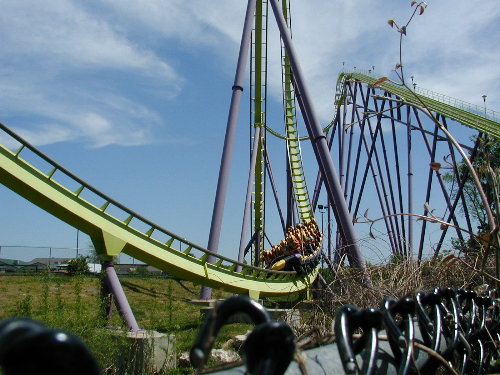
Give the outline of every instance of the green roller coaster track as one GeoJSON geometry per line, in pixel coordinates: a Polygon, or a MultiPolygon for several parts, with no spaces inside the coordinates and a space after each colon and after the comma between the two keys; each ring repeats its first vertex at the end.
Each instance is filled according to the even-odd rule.
{"type": "Polygon", "coordinates": [[[0,182],[12,190],[46,211],[85,233],[89,234],[98,252],[111,257],[118,255],[122,252],[181,278],[234,293],[247,294],[255,298],[293,293],[307,288],[316,276],[316,271],[298,277],[295,272],[268,270],[235,261],[197,245],[149,221],[100,192],[61,166],[14,133],[4,125],[0,123],[0,129],[20,143],[20,147],[15,152],[0,144],[0,182]],[[22,157],[24,152],[33,154],[45,164],[49,165],[48,170],[42,171],[22,157]],[[217,259],[213,264],[206,262],[210,255],[217,259]],[[114,211],[122,213],[123,217],[110,213],[114,211]],[[69,189],[69,185],[79,186],[75,189],[69,189]],[[62,180],[68,181],[63,185],[62,180]]]}
{"type": "MultiPolygon", "coordinates": [[[[317,269],[306,275],[299,275],[290,271],[274,271],[238,262],[199,246],[153,223],[105,195],[70,172],[24,140],[4,125],[0,123],[0,128],[5,134],[19,143],[20,147],[15,152],[0,144],[0,183],[58,218],[88,234],[99,252],[110,257],[117,256],[122,252],[174,275],[198,283],[225,290],[234,293],[247,294],[255,298],[261,296],[274,296],[298,292],[307,288],[317,276],[317,269]],[[213,264],[206,261],[212,255],[216,260],[213,264]],[[44,164],[48,169],[36,168],[37,164],[44,164]],[[29,162],[24,153],[29,154],[29,161],[35,156],[35,161],[29,162]]],[[[444,115],[470,127],[488,134],[496,138],[500,138],[500,130],[497,122],[423,96],[418,94],[419,99],[431,110],[444,115]]],[[[392,84],[381,83],[380,88],[411,103],[421,105],[408,90],[392,84]]],[[[340,74],[339,83],[352,78],[372,85],[377,79],[358,73],[340,74]]],[[[289,153],[296,156],[301,163],[301,157],[297,139],[289,143],[289,153]]],[[[300,167],[296,173],[303,175],[300,167]]],[[[305,213],[311,211],[308,205],[305,213]]],[[[336,93],[341,96],[343,91],[336,93]]]]}
{"type": "MultiPolygon", "coordinates": [[[[397,96],[406,104],[412,104],[420,107],[425,106],[428,110],[433,111],[457,122],[500,140],[500,127],[498,122],[485,117],[437,100],[433,99],[412,91],[404,87],[386,81],[376,85],[387,92],[397,96]]],[[[344,93],[344,80],[352,79],[373,85],[379,79],[368,75],[360,73],[353,72],[351,73],[340,73],[337,83],[336,105],[341,105],[344,93]]]]}

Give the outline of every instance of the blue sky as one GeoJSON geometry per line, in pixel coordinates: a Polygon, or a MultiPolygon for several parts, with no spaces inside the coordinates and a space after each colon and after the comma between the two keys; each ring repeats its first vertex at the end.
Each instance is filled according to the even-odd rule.
{"type": "MultiPolygon", "coordinates": [[[[196,243],[206,247],[219,165],[246,1],[214,0],[125,2],[117,0],[88,1],[54,0],[49,2],[3,0],[0,22],[0,121],[14,129],[51,157],[100,190],[146,217],[196,243]]],[[[452,2],[429,0],[426,12],[411,23],[403,48],[406,76],[413,75],[419,86],[479,105],[483,104],[481,96],[486,93],[488,108],[499,110],[500,62],[500,8],[497,0],[452,2]]],[[[379,75],[389,75],[398,60],[398,34],[387,25],[388,18],[403,23],[411,14],[410,1],[390,0],[375,3],[368,0],[354,0],[341,2],[293,0],[292,5],[293,39],[321,122],[326,125],[332,118],[336,79],[344,61],[346,68],[369,69],[373,66],[379,75]]],[[[75,247],[77,232],[0,185],[0,245],[75,247]]],[[[220,248],[225,254],[236,257],[243,208],[248,160],[248,96],[244,96],[240,118],[222,238],[220,248]]],[[[279,39],[270,16],[269,35],[269,113],[280,106],[281,77],[277,49],[279,39]]],[[[80,236],[80,245],[90,243],[86,236],[80,236]]]]}

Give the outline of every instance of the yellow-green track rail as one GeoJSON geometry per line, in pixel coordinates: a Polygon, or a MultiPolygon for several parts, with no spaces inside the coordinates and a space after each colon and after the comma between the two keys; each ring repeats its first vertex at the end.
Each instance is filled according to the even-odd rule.
{"type": "MultiPolygon", "coordinates": [[[[299,216],[301,220],[307,222],[313,219],[313,211],[311,205],[304,172],[301,153],[296,110],[295,90],[291,80],[293,80],[291,67],[289,59],[283,46],[282,47],[282,75],[283,99],[286,137],[291,179],[299,216]]],[[[284,0],[282,3],[283,13],[288,24],[290,24],[288,3],[284,0]]]]}
{"type": "Polygon", "coordinates": [[[296,292],[306,289],[315,278],[318,270],[299,276],[294,272],[269,270],[237,262],[219,254],[211,252],[151,222],[100,192],[55,162],[0,123],[0,130],[21,145],[15,152],[0,144],[0,183],[55,216],[90,236],[98,252],[109,257],[117,256],[122,252],[173,275],[197,283],[239,294],[247,294],[254,298],[261,296],[277,296],[296,292]],[[206,262],[210,255],[217,259],[213,264],[206,262]],[[34,165],[44,165],[43,169],[34,165]]]}
{"type": "MultiPolygon", "coordinates": [[[[403,99],[405,103],[416,105],[422,107],[422,103],[430,110],[438,113],[446,117],[500,140],[500,127],[497,121],[492,120],[485,117],[453,106],[411,91],[402,86],[400,86],[387,82],[383,82],[376,86],[403,99]]],[[[378,79],[361,73],[342,73],[339,78],[338,83],[351,79],[370,84],[374,84],[378,79]]],[[[342,92],[337,92],[336,99],[337,105],[342,97],[342,92]]]]}

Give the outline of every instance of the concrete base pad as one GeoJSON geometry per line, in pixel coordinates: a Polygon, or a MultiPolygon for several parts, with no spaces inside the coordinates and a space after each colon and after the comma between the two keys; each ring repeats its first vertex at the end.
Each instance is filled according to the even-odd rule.
{"type": "Polygon", "coordinates": [[[147,372],[159,372],[166,369],[172,369],[176,367],[177,363],[175,349],[175,336],[170,334],[166,334],[155,331],[139,330],[141,331],[131,332],[116,331],[118,338],[125,338],[125,342],[119,355],[119,360],[117,365],[119,369],[118,373],[136,374],[138,375],[147,372]]]}

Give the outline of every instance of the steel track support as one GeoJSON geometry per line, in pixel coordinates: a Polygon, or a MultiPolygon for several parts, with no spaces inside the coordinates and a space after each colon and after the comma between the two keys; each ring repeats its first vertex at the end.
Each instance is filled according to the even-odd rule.
{"type": "MultiPolygon", "coordinates": [[[[454,174],[457,181],[461,181],[459,179],[458,167],[454,146],[448,138],[447,141],[449,148],[450,154],[452,159],[452,163],[455,167],[453,169],[454,174]]],[[[470,216],[468,208],[465,199],[464,195],[462,193],[461,199],[467,225],[467,229],[472,233],[473,232],[472,225],[470,220],[470,216]]],[[[442,121],[444,126],[448,128],[445,117],[442,117],[442,121]]],[[[460,238],[461,241],[464,242],[464,238],[460,238]]],[[[461,230],[460,233],[461,235],[461,230]]]]}
{"type": "MultiPolygon", "coordinates": [[[[260,142],[261,127],[257,126],[255,129],[250,166],[248,179],[247,184],[247,188],[245,205],[242,225],[239,248],[238,262],[243,262],[246,242],[247,230],[249,226],[251,210],[251,203],[253,184],[255,177],[255,171],[257,156],[260,152],[259,144],[260,142]]],[[[241,265],[236,268],[237,272],[241,271],[241,265]]]]}
{"type": "MultiPolygon", "coordinates": [[[[451,201],[441,174],[438,169],[435,173],[439,184],[441,188],[442,193],[448,208],[451,212],[452,208],[451,201]]],[[[459,223],[455,215],[454,214],[451,218],[455,226],[457,226],[456,232],[459,239],[462,244],[464,241],[463,236],[461,231],[462,230],[458,229],[459,223]]],[[[432,151],[426,134],[422,132],[423,139],[425,143],[426,147],[431,158],[432,158],[432,151]]],[[[414,109],[416,119],[420,127],[415,130],[423,129],[423,126],[417,111],[414,109]]],[[[440,115],[436,113],[436,119],[440,119],[440,115]]],[[[446,140],[442,140],[444,141],[449,142],[446,140]]],[[[453,153],[453,150],[450,151],[453,153]]],[[[465,215],[468,216],[468,214],[465,215]]]]}
{"type": "Polygon", "coordinates": [[[273,11],[280,33],[283,42],[290,61],[291,66],[294,77],[299,102],[316,158],[320,168],[330,201],[334,202],[340,221],[339,225],[343,236],[348,246],[348,250],[350,257],[351,265],[358,268],[362,271],[365,284],[371,285],[371,281],[367,272],[365,262],[359,246],[359,241],[355,231],[351,216],[348,210],[343,194],[337,173],[330,155],[326,139],[314,110],[312,104],[289,32],[286,22],[284,18],[277,0],[270,0],[273,11]]]}
{"type": "MultiPolygon", "coordinates": [[[[418,256],[417,261],[420,262],[422,258],[424,242],[427,224],[427,220],[423,220],[419,246],[418,252],[418,256]]],[[[433,168],[429,167],[427,188],[426,193],[425,202],[429,203],[432,185],[432,179],[434,172],[433,168]]],[[[431,163],[435,162],[436,149],[437,143],[437,135],[439,128],[435,123],[434,137],[433,138],[432,149],[430,157],[431,163]]],[[[428,211],[426,206],[423,215],[427,217],[428,211]]]]}
{"type": "MultiPolygon", "coordinates": [[[[394,114],[394,110],[392,106],[389,114],[391,114],[390,118],[391,124],[392,136],[393,154],[395,162],[396,176],[398,192],[398,198],[399,208],[400,214],[404,212],[402,191],[401,174],[401,170],[399,162],[399,153],[397,143],[395,119],[394,114]]],[[[406,238],[406,227],[404,217],[403,215],[400,216],[401,232],[401,236],[400,241],[406,238]]],[[[402,251],[405,244],[401,242],[400,246],[402,251]]],[[[398,105],[396,113],[398,113],[400,106],[398,105]]]]}
{"type": "MultiPolygon", "coordinates": [[[[244,82],[246,64],[248,59],[253,21],[256,5],[256,0],[248,0],[239,53],[237,66],[232,92],[231,101],[221,161],[211,224],[207,249],[213,252],[218,252],[218,248],[220,237],[226,195],[233,150],[235,134],[244,82]]],[[[202,286],[200,294],[200,299],[210,299],[212,290],[210,287],[202,286]]],[[[213,263],[215,258],[209,257],[207,261],[213,263]]]]}
{"type": "MultiPolygon", "coordinates": [[[[466,182],[469,176],[469,170],[466,168],[463,173],[462,178],[458,180],[460,181],[459,185],[454,201],[447,218],[447,222],[449,222],[455,214],[455,211],[461,198],[463,195],[463,190],[466,182]]],[[[469,159],[472,164],[477,155],[479,146],[482,138],[482,133],[479,133],[476,140],[475,144],[471,152],[469,159]]],[[[434,258],[438,256],[448,230],[447,226],[442,232],[434,253],[434,258]]]]}
{"type": "MultiPolygon", "coordinates": [[[[381,114],[376,113],[377,122],[375,132],[373,131],[370,118],[368,105],[369,103],[370,88],[368,88],[365,96],[362,90],[360,90],[364,105],[363,108],[363,120],[367,123],[371,141],[369,164],[372,170],[373,178],[379,198],[380,205],[384,218],[384,222],[386,226],[389,239],[392,249],[393,254],[398,253],[398,247],[396,243],[395,232],[389,203],[387,197],[388,196],[383,173],[381,167],[380,159],[377,148],[377,140],[383,137],[381,127],[381,114]],[[376,171],[372,161],[372,150],[375,159],[376,171]],[[378,177],[379,182],[377,182],[377,175],[378,177]]],[[[362,136],[367,150],[368,144],[364,135],[362,136]]],[[[376,100],[374,104],[376,105],[376,100]]]]}
{"type": "MultiPolygon", "coordinates": [[[[411,107],[407,106],[407,150],[408,154],[407,163],[407,188],[408,210],[409,213],[413,213],[413,163],[412,142],[412,138],[410,122],[410,108],[411,107]]],[[[406,254],[411,260],[413,251],[413,218],[410,216],[408,216],[408,229],[407,248],[407,252],[406,254]]]]}
{"type": "Polygon", "coordinates": [[[279,198],[278,194],[278,190],[275,182],[272,168],[268,153],[265,150],[265,160],[266,170],[269,177],[269,181],[270,181],[274,197],[281,223],[284,236],[286,233],[286,226],[282,207],[279,198]]]}
{"type": "MultiPolygon", "coordinates": [[[[387,149],[385,140],[384,135],[384,131],[380,131],[380,144],[381,142],[383,156],[385,168],[385,173],[388,184],[389,191],[391,204],[387,203],[388,210],[393,214],[397,214],[397,210],[395,201],[394,190],[392,182],[392,178],[391,169],[389,165],[389,161],[387,153],[387,149]],[[392,206],[392,212],[390,211],[392,206]]],[[[399,226],[399,222],[397,217],[392,217],[388,219],[390,219],[395,229],[395,233],[393,233],[394,239],[394,243],[396,247],[396,251],[400,253],[402,252],[401,243],[401,236],[399,226]]],[[[377,115],[377,126],[381,126],[385,105],[387,101],[384,99],[381,105],[379,111],[378,100],[374,100],[374,104],[377,115]]],[[[382,171],[380,174],[382,175],[382,171]]]]}
{"type": "MultiPolygon", "coordinates": [[[[140,330],[122,287],[117,276],[114,266],[112,262],[104,262],[104,268],[105,272],[103,281],[104,285],[103,289],[110,292],[114,297],[115,302],[120,315],[126,324],[130,331],[135,332],[140,330]]],[[[109,305],[107,312],[109,317],[111,311],[109,305]]]]}

